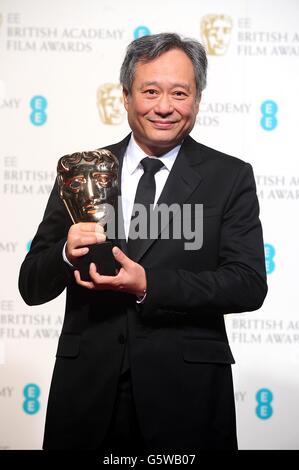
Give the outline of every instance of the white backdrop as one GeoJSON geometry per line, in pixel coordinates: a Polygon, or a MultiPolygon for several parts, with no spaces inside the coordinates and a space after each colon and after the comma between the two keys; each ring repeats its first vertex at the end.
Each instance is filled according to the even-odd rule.
{"type": "Polygon", "coordinates": [[[236,396],[239,443],[240,449],[299,449],[299,410],[298,405],[299,381],[298,248],[298,230],[299,172],[297,155],[299,27],[299,2],[295,0],[174,0],[170,1],[64,0],[0,0],[0,183],[1,205],[0,258],[1,280],[0,303],[0,449],[41,449],[48,392],[64,310],[64,294],[44,306],[26,307],[18,292],[17,285],[19,268],[43,214],[46,202],[55,177],[58,158],[66,153],[97,148],[121,140],[129,130],[118,96],[119,70],[127,44],[137,36],[165,31],[174,31],[203,41],[209,50],[208,86],[204,93],[193,137],[202,143],[250,162],[254,168],[263,224],[269,293],[262,309],[256,312],[226,316],[228,333],[236,364],[233,368],[236,396]],[[102,93],[108,88],[109,99],[103,103],[102,93]]]}

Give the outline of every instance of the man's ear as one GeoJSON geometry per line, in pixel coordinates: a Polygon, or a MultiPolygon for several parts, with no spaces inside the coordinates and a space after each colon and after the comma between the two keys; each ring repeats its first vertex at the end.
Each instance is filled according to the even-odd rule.
{"type": "Polygon", "coordinates": [[[123,89],[123,100],[125,109],[128,110],[128,106],[129,92],[124,86],[123,89]]]}

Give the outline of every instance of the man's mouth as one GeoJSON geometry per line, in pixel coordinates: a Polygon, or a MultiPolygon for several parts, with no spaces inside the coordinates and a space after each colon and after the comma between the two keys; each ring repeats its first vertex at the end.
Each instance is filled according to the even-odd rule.
{"type": "Polygon", "coordinates": [[[176,123],[175,121],[163,120],[153,120],[149,122],[151,122],[155,128],[162,129],[168,129],[172,128],[175,124],[176,123]]]}

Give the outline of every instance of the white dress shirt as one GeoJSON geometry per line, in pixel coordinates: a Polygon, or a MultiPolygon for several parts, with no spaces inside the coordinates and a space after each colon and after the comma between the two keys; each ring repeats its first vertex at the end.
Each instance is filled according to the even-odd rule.
{"type": "MultiPolygon", "coordinates": [[[[156,156],[147,155],[137,144],[132,134],[131,138],[127,147],[124,157],[121,178],[121,191],[122,207],[124,222],[124,227],[126,238],[127,240],[129,231],[131,218],[137,187],[140,179],[144,171],[140,162],[144,157],[157,158],[156,156]]],[[[176,158],[180,149],[181,145],[178,145],[158,159],[165,165],[155,174],[156,191],[154,205],[157,203],[176,158]]]]}

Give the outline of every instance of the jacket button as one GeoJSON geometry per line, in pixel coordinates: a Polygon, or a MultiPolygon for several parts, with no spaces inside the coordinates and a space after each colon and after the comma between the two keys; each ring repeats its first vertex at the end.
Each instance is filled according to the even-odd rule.
{"type": "Polygon", "coordinates": [[[124,344],[125,342],[125,336],[122,334],[120,334],[118,338],[118,342],[121,344],[124,344]]]}

